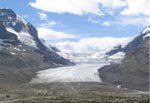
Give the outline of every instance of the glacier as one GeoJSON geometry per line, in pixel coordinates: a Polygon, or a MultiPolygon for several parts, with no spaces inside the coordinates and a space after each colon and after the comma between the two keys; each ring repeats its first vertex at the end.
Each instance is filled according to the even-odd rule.
{"type": "Polygon", "coordinates": [[[37,72],[37,74],[36,78],[33,78],[30,83],[44,83],[61,82],[102,82],[98,75],[98,71],[97,70],[101,67],[107,64],[80,64],[78,65],[65,67],[61,67],[50,69],[45,70],[37,72]]]}
{"type": "Polygon", "coordinates": [[[66,53],[62,51],[59,51],[58,54],[74,62],[75,62],[76,65],[74,66],[61,67],[53,68],[45,69],[47,70],[38,71],[36,77],[31,79],[30,83],[44,83],[61,82],[102,82],[102,81],[99,76],[98,69],[106,65],[108,65],[111,63],[116,63],[120,62],[123,57],[124,59],[124,55],[126,55],[122,52],[120,52],[114,55],[110,56],[106,56],[105,53],[105,52],[85,53],[80,53],[74,52],[66,53]]]}

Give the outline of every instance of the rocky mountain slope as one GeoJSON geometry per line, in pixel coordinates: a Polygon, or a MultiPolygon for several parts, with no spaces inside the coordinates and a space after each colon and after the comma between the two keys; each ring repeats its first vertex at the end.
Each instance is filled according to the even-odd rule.
{"type": "Polygon", "coordinates": [[[146,27],[143,31],[143,32],[140,33],[142,34],[134,38],[135,39],[131,41],[127,44],[129,45],[124,46],[120,45],[116,46],[111,50],[106,53],[106,55],[113,55],[119,52],[121,52],[128,53],[133,51],[131,50],[134,50],[140,43],[144,41],[143,36],[144,38],[145,34],[150,32],[150,26],[146,27]]]}
{"type": "Polygon", "coordinates": [[[126,56],[125,57],[120,64],[116,64],[105,66],[100,69],[99,70],[99,74],[103,81],[115,84],[119,86],[120,87],[128,88],[132,89],[148,91],[149,89],[149,51],[150,27],[147,27],[143,32],[132,41],[124,48],[121,50],[124,50],[126,52],[126,56]]]}
{"type": "Polygon", "coordinates": [[[69,65],[73,65],[73,63],[66,59],[58,55],[53,48],[48,47],[39,39],[37,31],[32,25],[23,18],[10,9],[0,9],[0,83],[11,83],[29,82],[29,81],[36,71],[42,70],[47,68],[60,66],[69,65]]]}

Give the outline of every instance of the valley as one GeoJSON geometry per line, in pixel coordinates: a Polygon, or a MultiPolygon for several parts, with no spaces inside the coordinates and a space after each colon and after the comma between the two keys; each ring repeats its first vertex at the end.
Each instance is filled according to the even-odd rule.
{"type": "MultiPolygon", "coordinates": [[[[52,30],[42,29],[47,31],[42,34],[52,35],[52,39],[59,33],[59,37],[55,38],[58,43],[53,42],[52,45],[48,42],[40,38],[42,35],[40,31],[43,27],[39,28],[36,28],[30,23],[21,16],[17,14],[11,9],[6,8],[4,9],[0,9],[0,103],[149,103],[149,97],[150,99],[149,90],[149,48],[150,30],[150,26],[146,26],[144,30],[134,37],[124,37],[122,38],[118,37],[81,38],[77,41],[62,41],[58,39],[67,35],[69,40],[70,39],[77,36],[70,34],[65,34],[62,32],[56,32],[52,30]]],[[[53,26],[55,23],[53,21],[53,26]]]]}

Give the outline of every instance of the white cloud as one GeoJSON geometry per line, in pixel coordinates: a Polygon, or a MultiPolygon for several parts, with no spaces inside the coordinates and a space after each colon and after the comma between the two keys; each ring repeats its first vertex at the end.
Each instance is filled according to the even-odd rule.
{"type": "Polygon", "coordinates": [[[124,44],[124,45],[128,43],[129,40],[131,40],[131,38],[125,37],[120,38],[110,37],[103,37],[99,38],[85,38],[78,40],[80,41],[74,42],[69,41],[59,42],[55,44],[53,44],[61,50],[65,52],[71,52],[86,53],[92,53],[104,51],[107,51],[111,49],[115,46],[120,44],[124,44]]]}
{"type": "Polygon", "coordinates": [[[89,14],[102,15],[103,15],[103,13],[100,8],[101,5],[104,8],[108,8],[115,9],[120,8],[126,5],[126,2],[122,0],[43,0],[45,1],[41,0],[35,0],[35,2],[30,2],[29,4],[33,7],[37,9],[38,9],[49,12],[58,13],[67,13],[79,15],[89,14]]]}
{"type": "Polygon", "coordinates": [[[54,21],[49,21],[48,24],[50,26],[56,25],[56,22],[54,21]]]}
{"type": "Polygon", "coordinates": [[[122,0],[98,0],[100,4],[101,2],[102,6],[113,9],[116,9],[126,6],[126,2],[122,0]]]}
{"type": "Polygon", "coordinates": [[[47,20],[48,18],[47,14],[40,12],[38,12],[39,16],[41,20],[47,20]]]}
{"type": "Polygon", "coordinates": [[[107,21],[106,21],[101,24],[104,26],[110,26],[110,23],[107,21]]]}
{"type": "Polygon", "coordinates": [[[68,34],[63,32],[59,32],[48,28],[40,27],[36,30],[38,30],[38,34],[40,38],[42,38],[46,40],[60,39],[74,38],[76,37],[76,36],[72,34],[68,34]]]}
{"type": "Polygon", "coordinates": [[[68,13],[72,14],[81,15],[85,14],[90,13],[94,14],[99,15],[102,13],[100,9],[99,8],[99,2],[98,4],[97,0],[44,0],[46,1],[40,0],[36,0],[35,2],[31,2],[30,5],[33,7],[44,11],[58,13],[68,13]]]}
{"type": "Polygon", "coordinates": [[[116,0],[44,0],[46,1],[40,0],[35,0],[34,2],[30,2],[29,5],[37,9],[38,9],[49,12],[58,13],[67,13],[79,15],[90,14],[101,15],[105,13],[108,13],[112,15],[113,13],[116,9],[124,8],[120,13],[124,15],[139,15],[141,14],[150,16],[150,8],[149,3],[150,5],[150,0],[116,0]]]}
{"type": "Polygon", "coordinates": [[[96,20],[91,17],[90,18],[89,16],[88,21],[93,23],[98,24],[101,22],[97,20],[96,20]]]}
{"type": "Polygon", "coordinates": [[[111,25],[118,25],[125,26],[130,25],[141,26],[139,25],[145,26],[150,25],[150,17],[123,17],[119,18],[115,19],[117,20],[109,21],[111,25]]]}
{"type": "Polygon", "coordinates": [[[122,11],[121,14],[126,15],[138,15],[142,14],[145,15],[149,15],[150,17],[150,0],[126,0],[127,4],[127,8],[122,11]]]}
{"type": "Polygon", "coordinates": [[[41,27],[47,27],[45,28],[51,27],[57,24],[55,21],[48,21],[45,23],[40,24],[41,27]]]}

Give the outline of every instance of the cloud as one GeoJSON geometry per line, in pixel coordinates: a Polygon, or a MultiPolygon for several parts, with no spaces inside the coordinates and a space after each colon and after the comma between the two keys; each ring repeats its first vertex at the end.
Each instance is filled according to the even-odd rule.
{"type": "Polygon", "coordinates": [[[110,21],[108,22],[112,25],[118,25],[125,26],[130,25],[139,26],[140,25],[145,26],[150,25],[150,17],[123,17],[119,18],[115,19],[117,20],[110,21]]]}
{"type": "Polygon", "coordinates": [[[56,25],[56,22],[54,21],[49,21],[48,24],[50,26],[56,25]]]}
{"type": "Polygon", "coordinates": [[[150,8],[149,3],[150,5],[150,0],[138,0],[138,3],[137,0],[44,0],[46,1],[40,0],[35,0],[34,2],[30,2],[29,5],[37,9],[42,10],[47,12],[60,13],[58,14],[64,13],[68,13],[77,15],[92,14],[98,15],[102,15],[106,13],[108,13],[112,15],[115,10],[118,9],[120,10],[120,14],[125,15],[138,15],[142,14],[143,15],[150,16],[150,8]]]}
{"type": "Polygon", "coordinates": [[[48,18],[47,14],[40,12],[38,12],[38,14],[41,20],[47,20],[48,18]]]}
{"type": "Polygon", "coordinates": [[[88,21],[96,24],[99,24],[101,22],[98,20],[96,20],[91,17],[90,18],[89,16],[88,21]]]}
{"type": "Polygon", "coordinates": [[[110,26],[110,23],[107,21],[106,21],[101,24],[104,26],[110,26]]]}
{"type": "Polygon", "coordinates": [[[59,32],[48,28],[40,27],[38,29],[37,27],[39,37],[44,39],[47,40],[61,39],[75,38],[76,36],[72,34],[68,34],[63,32],[59,32]]]}
{"type": "Polygon", "coordinates": [[[95,1],[98,1],[96,0],[44,0],[46,1],[40,0],[36,0],[35,2],[31,2],[30,5],[33,7],[44,11],[58,13],[67,13],[79,15],[87,14],[89,13],[98,15],[102,14],[102,13],[99,7],[99,3],[95,1]]]}
{"type": "Polygon", "coordinates": [[[126,0],[127,4],[127,8],[124,9],[121,13],[121,14],[126,15],[140,15],[141,14],[150,16],[150,8],[149,3],[150,5],[150,0],[126,0]]]}
{"type": "Polygon", "coordinates": [[[122,0],[98,0],[99,2],[100,3],[101,3],[103,7],[114,9],[116,9],[126,6],[126,2],[122,0]]]}
{"type": "Polygon", "coordinates": [[[46,1],[40,0],[35,0],[35,2],[30,2],[29,5],[37,9],[39,9],[47,12],[60,13],[58,14],[64,13],[68,13],[77,15],[92,14],[98,15],[102,15],[105,14],[101,11],[100,7],[107,8],[115,9],[120,8],[126,6],[126,2],[122,0],[44,0],[46,1]]]}
{"type": "Polygon", "coordinates": [[[55,21],[48,21],[45,23],[40,24],[41,27],[47,27],[45,28],[51,27],[57,24],[55,21]]]}
{"type": "Polygon", "coordinates": [[[113,48],[114,46],[122,44],[126,45],[131,38],[129,37],[116,38],[114,37],[102,37],[100,38],[83,38],[76,42],[69,41],[59,42],[52,45],[54,45],[60,49],[61,50],[65,52],[71,52],[86,53],[92,53],[104,51],[107,51],[113,48]]]}

